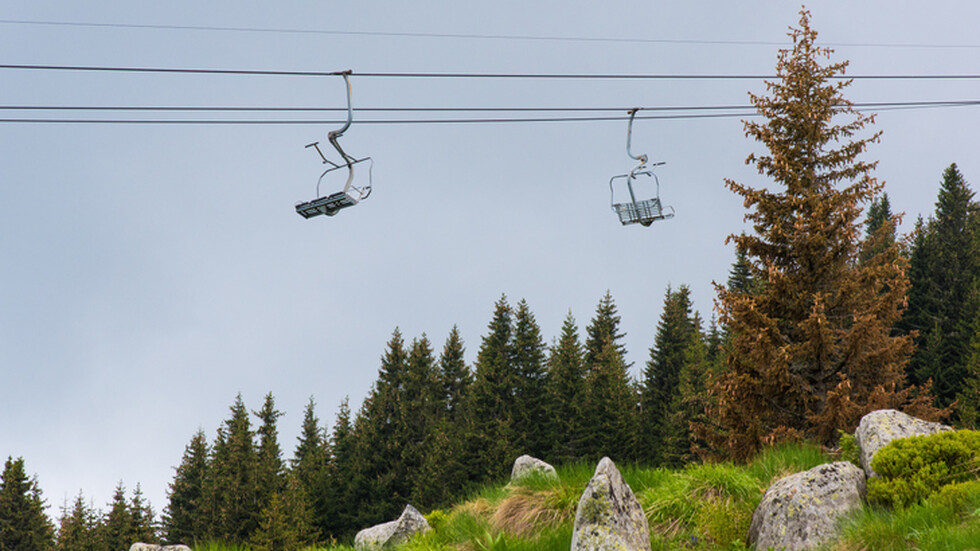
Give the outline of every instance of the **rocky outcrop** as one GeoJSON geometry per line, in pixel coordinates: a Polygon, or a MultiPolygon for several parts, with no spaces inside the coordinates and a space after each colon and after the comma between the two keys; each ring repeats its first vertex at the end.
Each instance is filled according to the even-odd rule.
{"type": "Polygon", "coordinates": [[[423,533],[431,529],[424,516],[411,505],[407,505],[403,512],[398,519],[362,530],[355,536],[355,548],[359,550],[389,549],[407,541],[418,533],[423,533]]]}
{"type": "Polygon", "coordinates": [[[151,544],[138,542],[132,544],[129,549],[129,551],[191,551],[191,548],[185,545],[165,545],[151,544]]]}
{"type": "Polygon", "coordinates": [[[893,440],[906,437],[932,434],[953,429],[949,426],[938,423],[925,421],[891,409],[873,411],[862,417],[855,433],[856,439],[861,451],[860,456],[861,464],[868,477],[876,476],[871,467],[871,461],[876,452],[893,440]]]}
{"type": "Polygon", "coordinates": [[[782,478],[769,488],[753,515],[749,533],[749,543],[759,550],[774,549],[798,550],[816,547],[837,537],[839,518],[853,510],[861,508],[863,499],[866,493],[865,474],[861,469],[849,462],[834,462],[782,478]]]}
{"type": "Polygon", "coordinates": [[[626,484],[617,468],[608,457],[604,457],[599,463],[593,476],[579,501],[574,524],[571,551],[647,551],[651,549],[648,522],[640,505],[630,487],[626,484]]]}
{"type": "Polygon", "coordinates": [[[539,473],[548,478],[553,478],[557,480],[558,476],[554,467],[546,462],[528,455],[522,455],[516,459],[513,465],[510,481],[512,484],[523,477],[533,473],[539,473]]]}

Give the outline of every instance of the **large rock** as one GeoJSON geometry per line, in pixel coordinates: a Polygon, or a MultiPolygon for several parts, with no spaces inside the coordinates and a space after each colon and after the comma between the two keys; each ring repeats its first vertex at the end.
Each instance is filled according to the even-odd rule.
{"type": "Polygon", "coordinates": [[[849,462],[834,462],[782,478],[773,484],[767,491],[753,515],[748,536],[749,543],[759,550],[774,549],[796,550],[813,548],[832,540],[838,536],[838,522],[843,515],[862,506],[862,501],[866,493],[865,474],[861,469],[849,462]]]}
{"type": "Polygon", "coordinates": [[[185,545],[165,545],[151,544],[138,542],[132,544],[129,549],[129,551],[191,551],[191,548],[185,545]]]}
{"type": "Polygon", "coordinates": [[[405,542],[412,538],[416,533],[423,533],[431,529],[423,515],[411,505],[407,505],[400,517],[393,521],[377,525],[360,531],[355,538],[355,548],[364,550],[375,549],[388,549],[405,542]]]}
{"type": "Polygon", "coordinates": [[[631,489],[625,482],[614,464],[608,457],[604,457],[599,463],[593,476],[579,501],[576,514],[570,551],[642,551],[651,549],[648,522],[640,505],[631,489]]]}
{"type": "Polygon", "coordinates": [[[546,462],[528,455],[522,455],[516,459],[513,465],[510,481],[512,483],[525,476],[535,473],[539,473],[548,478],[559,479],[554,467],[546,462]]]}
{"type": "Polygon", "coordinates": [[[921,435],[927,435],[953,429],[946,425],[922,420],[892,409],[873,411],[862,417],[856,431],[855,436],[860,449],[860,457],[861,463],[868,477],[876,476],[871,467],[871,461],[877,451],[895,439],[921,435]]]}

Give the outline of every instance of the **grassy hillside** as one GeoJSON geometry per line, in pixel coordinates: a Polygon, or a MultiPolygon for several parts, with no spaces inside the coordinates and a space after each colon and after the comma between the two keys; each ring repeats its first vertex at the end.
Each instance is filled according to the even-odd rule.
{"type": "MultiPolygon", "coordinates": [[[[745,550],[744,540],[754,510],[770,483],[780,477],[834,460],[813,446],[789,445],[767,450],[747,465],[717,464],[692,465],[680,470],[652,469],[618,465],[646,512],[650,525],[653,550],[697,549],[710,550],[745,550]]],[[[573,464],[558,468],[560,482],[531,476],[515,486],[489,485],[450,509],[431,511],[427,516],[434,530],[401,547],[407,551],[569,551],[577,502],[596,468],[591,464],[573,464]]],[[[847,523],[845,539],[834,547],[834,551],[930,549],[953,550],[980,549],[980,480],[922,504],[898,511],[868,509],[847,523]]],[[[353,551],[348,545],[324,548],[335,551],[353,551]]],[[[210,546],[206,551],[233,551],[221,546],[210,546]]]]}

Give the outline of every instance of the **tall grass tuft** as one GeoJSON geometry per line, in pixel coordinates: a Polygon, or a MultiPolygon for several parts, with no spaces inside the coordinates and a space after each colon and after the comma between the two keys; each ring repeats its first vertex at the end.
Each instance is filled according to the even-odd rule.
{"type": "Polygon", "coordinates": [[[828,462],[829,458],[818,445],[803,443],[785,443],[763,450],[748,464],[747,473],[754,477],[767,487],[777,479],[797,472],[804,471],[828,462]]]}

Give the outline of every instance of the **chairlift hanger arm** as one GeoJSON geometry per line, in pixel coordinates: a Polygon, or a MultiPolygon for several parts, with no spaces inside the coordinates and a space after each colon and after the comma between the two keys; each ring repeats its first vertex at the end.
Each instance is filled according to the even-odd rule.
{"type": "Polygon", "coordinates": [[[332,216],[341,210],[355,205],[370,195],[372,182],[373,164],[372,157],[356,158],[346,153],[338,141],[352,124],[352,93],[350,80],[351,70],[338,73],[344,79],[347,97],[347,118],[342,127],[328,132],[328,140],[341,157],[341,162],[334,162],[328,159],[319,147],[318,142],[313,142],[305,147],[314,147],[324,163],[331,166],[322,172],[317,182],[316,191],[318,198],[311,201],[296,205],[296,211],[305,218],[321,215],[332,216]],[[346,168],[348,172],[345,184],[342,190],[320,198],[320,185],[326,175],[342,168],[346,168]],[[359,186],[354,185],[354,165],[365,161],[369,161],[368,176],[368,184],[359,186]]]}

